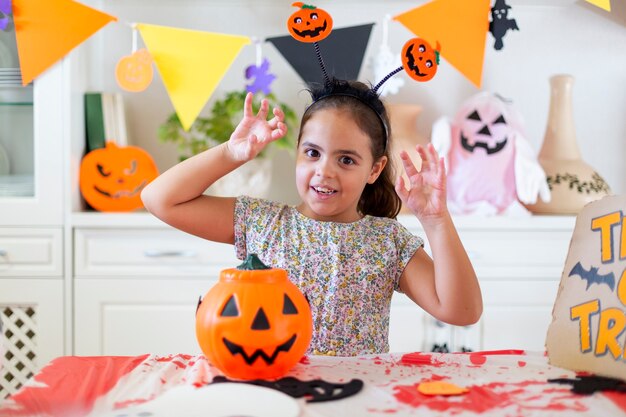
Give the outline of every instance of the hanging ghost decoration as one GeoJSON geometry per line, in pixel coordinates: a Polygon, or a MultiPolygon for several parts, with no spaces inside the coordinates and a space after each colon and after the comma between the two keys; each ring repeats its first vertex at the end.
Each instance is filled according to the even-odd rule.
{"type": "Polygon", "coordinates": [[[504,48],[503,39],[508,30],[519,30],[516,20],[508,18],[508,13],[511,8],[504,0],[497,0],[491,10],[491,20],[489,24],[489,32],[495,37],[494,49],[499,51],[504,48]]]}
{"type": "Polygon", "coordinates": [[[535,154],[522,132],[521,118],[512,106],[496,95],[484,91],[469,98],[461,107],[452,122],[443,117],[436,121],[432,130],[432,143],[445,160],[448,178],[448,203],[450,211],[457,214],[529,214],[520,203],[534,204],[539,196],[544,201],[549,201],[550,195],[545,173],[537,161],[535,154]]]}

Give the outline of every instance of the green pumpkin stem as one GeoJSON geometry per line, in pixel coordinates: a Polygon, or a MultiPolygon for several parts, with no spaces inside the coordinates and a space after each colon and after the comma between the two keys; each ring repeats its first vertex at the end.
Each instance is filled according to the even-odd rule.
{"type": "Polygon", "coordinates": [[[309,9],[313,10],[317,8],[317,7],[313,5],[303,4],[304,5],[300,8],[303,9],[309,9]]]}
{"type": "Polygon", "coordinates": [[[259,259],[257,255],[253,253],[254,254],[249,254],[242,264],[238,265],[235,269],[242,270],[257,270],[272,269],[266,265],[259,259]]]}

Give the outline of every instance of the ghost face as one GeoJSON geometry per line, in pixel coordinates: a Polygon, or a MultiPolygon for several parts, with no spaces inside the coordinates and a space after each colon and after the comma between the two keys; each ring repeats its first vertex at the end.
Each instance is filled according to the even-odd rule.
{"type": "Polygon", "coordinates": [[[488,96],[481,96],[458,114],[456,123],[459,128],[459,138],[462,148],[466,151],[472,153],[482,152],[488,156],[496,154],[504,149],[512,139],[511,136],[513,132],[510,123],[510,116],[505,107],[505,104],[497,97],[490,95],[488,96]]]}

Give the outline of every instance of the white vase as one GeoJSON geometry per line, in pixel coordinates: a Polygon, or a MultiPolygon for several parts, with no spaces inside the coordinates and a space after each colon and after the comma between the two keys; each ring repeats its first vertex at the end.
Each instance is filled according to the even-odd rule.
{"type": "Polygon", "coordinates": [[[550,77],[550,103],[548,120],[543,143],[538,156],[539,162],[546,173],[548,183],[551,190],[551,200],[547,202],[539,201],[535,204],[526,206],[531,212],[539,214],[578,214],[586,204],[611,194],[609,186],[599,174],[588,164],[582,159],[576,138],[573,115],[572,91],[574,79],[571,75],[561,74],[550,77]]]}
{"type": "Polygon", "coordinates": [[[272,160],[267,158],[258,158],[248,162],[229,174],[217,181],[207,190],[207,194],[216,196],[227,197],[235,197],[241,195],[245,195],[258,198],[266,198],[268,194],[271,183],[271,176],[272,160]]]}

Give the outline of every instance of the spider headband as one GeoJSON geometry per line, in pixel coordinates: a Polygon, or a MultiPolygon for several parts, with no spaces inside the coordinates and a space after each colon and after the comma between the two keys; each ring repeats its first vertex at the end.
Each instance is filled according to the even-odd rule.
{"type": "Polygon", "coordinates": [[[301,42],[314,44],[316,55],[324,77],[324,87],[310,90],[313,102],[307,109],[305,113],[316,103],[329,97],[338,96],[346,96],[355,98],[374,111],[383,128],[385,149],[387,148],[389,129],[383,116],[384,106],[380,99],[378,91],[385,82],[403,69],[412,79],[423,83],[433,78],[438,69],[440,47],[438,43],[436,49],[432,48],[428,42],[419,38],[413,38],[406,42],[401,53],[402,65],[392,71],[373,87],[365,91],[352,86],[346,81],[329,77],[319,47],[318,42],[329,36],[332,30],[333,22],[332,17],[324,10],[311,5],[306,5],[301,2],[296,2],[291,5],[300,8],[290,16],[287,22],[288,29],[293,38],[301,42]]]}

